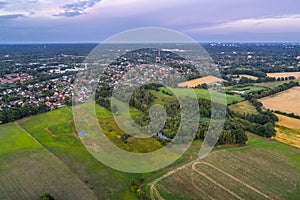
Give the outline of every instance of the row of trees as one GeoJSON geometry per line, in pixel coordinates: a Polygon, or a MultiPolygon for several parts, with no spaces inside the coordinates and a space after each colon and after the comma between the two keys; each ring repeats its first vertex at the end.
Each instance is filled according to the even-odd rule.
{"type": "Polygon", "coordinates": [[[13,121],[26,117],[50,111],[50,107],[49,107],[44,104],[40,104],[32,106],[25,104],[24,106],[20,107],[14,107],[9,109],[5,109],[0,111],[0,121],[3,123],[5,123],[13,121]]]}
{"type": "Polygon", "coordinates": [[[243,74],[259,77],[266,77],[267,75],[267,74],[261,71],[256,70],[242,69],[234,69],[236,70],[231,70],[226,73],[235,74],[243,74]]]}
{"type": "Polygon", "coordinates": [[[258,91],[254,91],[249,94],[244,95],[245,98],[249,100],[252,99],[257,99],[272,95],[274,95],[275,94],[291,88],[297,86],[299,86],[299,84],[298,82],[290,81],[289,83],[285,83],[281,85],[276,86],[275,88],[263,90],[258,91]]]}
{"type": "Polygon", "coordinates": [[[276,111],[278,110],[274,111],[275,113],[283,115],[294,118],[299,119],[300,119],[300,116],[295,114],[296,113],[288,113],[280,111],[276,111]]]}

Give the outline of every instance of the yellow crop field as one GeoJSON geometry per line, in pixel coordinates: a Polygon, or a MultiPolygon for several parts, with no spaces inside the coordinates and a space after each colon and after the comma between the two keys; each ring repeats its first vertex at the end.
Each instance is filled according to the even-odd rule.
{"type": "Polygon", "coordinates": [[[272,110],[276,110],[288,113],[293,113],[299,115],[300,115],[300,100],[299,102],[300,96],[300,87],[295,87],[277,94],[273,96],[266,97],[261,99],[260,100],[265,108],[272,110]]]}
{"type": "Polygon", "coordinates": [[[210,84],[222,82],[224,81],[223,79],[213,76],[207,76],[205,77],[199,78],[184,82],[179,83],[178,86],[179,87],[193,87],[206,83],[206,84],[210,84]]]}
{"type": "Polygon", "coordinates": [[[300,120],[298,119],[293,118],[278,114],[275,115],[279,118],[279,120],[276,125],[276,137],[273,138],[276,139],[276,140],[290,145],[293,146],[300,148],[300,120]]]}
{"type": "Polygon", "coordinates": [[[267,73],[267,76],[270,77],[278,78],[285,77],[293,76],[297,79],[300,79],[300,72],[282,72],[278,73],[267,73]]]}

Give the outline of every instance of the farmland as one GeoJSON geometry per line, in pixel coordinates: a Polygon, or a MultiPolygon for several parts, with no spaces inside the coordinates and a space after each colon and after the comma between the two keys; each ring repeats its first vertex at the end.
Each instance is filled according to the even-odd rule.
{"type": "Polygon", "coordinates": [[[300,100],[299,102],[300,96],[300,87],[295,87],[290,89],[272,96],[266,97],[259,100],[263,103],[263,105],[264,107],[271,110],[276,110],[288,113],[294,113],[298,115],[300,115],[300,100]]]}
{"type": "Polygon", "coordinates": [[[1,148],[0,157],[0,199],[36,199],[45,192],[49,192],[58,199],[97,199],[97,197],[93,190],[85,183],[55,156],[27,134],[26,131],[15,123],[12,123],[0,126],[0,144],[1,148]]]}
{"type": "MultiPolygon", "coordinates": [[[[168,172],[193,159],[197,156],[201,142],[196,140],[189,151],[182,157],[170,166],[157,172],[146,174],[135,174],[123,173],[107,167],[93,157],[82,144],[77,135],[74,125],[71,107],[67,107],[17,121],[13,124],[8,124],[0,126],[1,147],[4,147],[5,151],[1,151],[1,169],[5,169],[5,173],[0,174],[0,183],[5,183],[0,186],[0,199],[10,197],[11,191],[18,190],[13,199],[20,196],[24,196],[29,199],[33,199],[44,192],[48,192],[59,199],[137,199],[136,195],[129,190],[131,180],[146,180],[142,187],[150,197],[156,198],[160,196],[166,199],[173,199],[188,198],[197,199],[206,194],[220,195],[229,198],[246,198],[248,194],[256,198],[292,198],[300,192],[294,187],[299,179],[299,173],[294,169],[299,166],[299,159],[297,162],[297,151],[293,148],[269,139],[265,139],[250,134],[249,144],[244,147],[236,148],[231,146],[223,147],[217,147],[213,154],[203,160],[197,160],[187,165],[182,169],[170,174],[168,172]],[[149,188],[146,187],[147,183],[151,182],[154,177],[159,177],[161,173],[165,173],[149,188]],[[273,154],[277,159],[271,159],[272,148],[276,148],[273,154]],[[276,169],[266,169],[266,166],[276,166],[276,169]],[[268,181],[277,183],[269,187],[268,181]],[[263,188],[255,188],[256,184],[263,188]],[[285,172],[280,172],[286,166],[285,172]],[[221,164],[225,168],[218,168],[221,164]],[[243,171],[248,173],[238,174],[243,171]],[[275,187],[280,188],[275,191],[275,187]],[[68,193],[67,197],[64,193],[68,193]]],[[[155,138],[142,139],[129,137],[126,143],[121,139],[124,133],[116,124],[110,111],[96,105],[96,113],[102,128],[110,140],[120,148],[133,152],[150,152],[163,147],[155,138]]],[[[165,94],[163,90],[170,92],[168,88],[160,88],[158,91],[154,90],[148,91],[154,94],[156,98],[154,103],[160,101],[164,103],[171,101],[176,98],[174,94],[165,94]]],[[[255,112],[255,109],[247,100],[229,107],[234,110],[244,109],[248,112],[255,112]]],[[[210,99],[209,91],[202,89],[195,89],[194,91],[197,97],[210,99]]],[[[184,88],[171,88],[179,96],[185,95],[193,89],[184,88]]],[[[227,95],[227,103],[244,100],[240,95],[227,95]]],[[[129,120],[122,112],[118,116],[124,124],[129,120]]],[[[131,116],[138,116],[141,112],[131,107],[131,116]]],[[[222,98],[221,94],[213,91],[217,98],[222,98]]]]}
{"type": "Polygon", "coordinates": [[[210,84],[217,83],[225,81],[224,80],[214,76],[207,76],[205,77],[199,78],[184,82],[180,83],[178,83],[178,87],[195,87],[202,84],[207,83],[205,84],[210,84]]]}
{"type": "Polygon", "coordinates": [[[286,77],[293,76],[297,79],[299,79],[300,77],[300,72],[282,72],[280,73],[267,73],[267,76],[270,77],[279,78],[284,77],[284,78],[286,77]]]}
{"type": "Polygon", "coordinates": [[[279,120],[276,124],[276,130],[277,132],[275,137],[274,138],[279,141],[290,145],[293,146],[300,148],[300,120],[298,119],[293,118],[278,114],[276,114],[279,119],[279,120]]]}
{"type": "Polygon", "coordinates": [[[300,193],[300,177],[299,173],[300,167],[299,150],[289,146],[270,139],[265,139],[249,134],[250,142],[246,147],[225,149],[213,152],[207,157],[203,159],[198,159],[168,172],[163,176],[159,177],[149,184],[149,188],[152,199],[205,199],[209,198],[214,199],[221,197],[225,199],[295,199],[300,193]]]}
{"type": "MultiPolygon", "coordinates": [[[[129,187],[130,179],[142,176],[137,174],[128,174],[122,173],[107,167],[94,158],[86,149],[76,135],[72,119],[72,113],[71,108],[63,108],[57,110],[32,117],[24,119],[18,122],[21,127],[38,140],[41,145],[47,150],[52,153],[73,173],[82,180],[82,182],[89,186],[100,199],[122,199],[126,198],[135,199],[134,194],[129,192],[128,187],[129,187]]],[[[101,113],[97,115],[107,119],[112,114],[104,109],[96,106],[96,110],[101,113]]],[[[62,190],[58,187],[53,187],[57,190],[62,190]]],[[[11,159],[15,157],[10,154],[11,159]]]]}

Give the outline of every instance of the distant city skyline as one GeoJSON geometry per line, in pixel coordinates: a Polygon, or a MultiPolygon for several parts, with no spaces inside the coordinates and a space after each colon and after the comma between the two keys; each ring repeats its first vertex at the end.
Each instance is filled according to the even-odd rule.
{"type": "Polygon", "coordinates": [[[148,0],[67,0],[63,1],[53,0],[20,0],[16,1],[4,0],[0,0],[0,43],[98,43],[115,34],[129,29],[147,27],[156,27],[169,28],[183,33],[200,42],[300,42],[300,2],[296,0],[197,0],[162,0],[158,1],[148,0]]]}

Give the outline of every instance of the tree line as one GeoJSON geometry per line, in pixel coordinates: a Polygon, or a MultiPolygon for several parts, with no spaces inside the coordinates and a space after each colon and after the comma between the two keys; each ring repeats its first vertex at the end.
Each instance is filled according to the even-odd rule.
{"type": "Polygon", "coordinates": [[[294,81],[290,81],[289,83],[285,83],[277,86],[274,88],[264,90],[254,91],[249,94],[242,95],[247,99],[247,100],[263,98],[263,97],[270,96],[288,89],[293,88],[291,87],[299,86],[299,83],[294,81]]]}
{"type": "Polygon", "coordinates": [[[2,123],[6,123],[10,122],[26,117],[34,115],[43,113],[49,111],[50,111],[50,107],[44,104],[38,104],[33,106],[26,104],[23,106],[17,107],[13,107],[9,109],[4,109],[0,111],[0,120],[2,123]]]}

